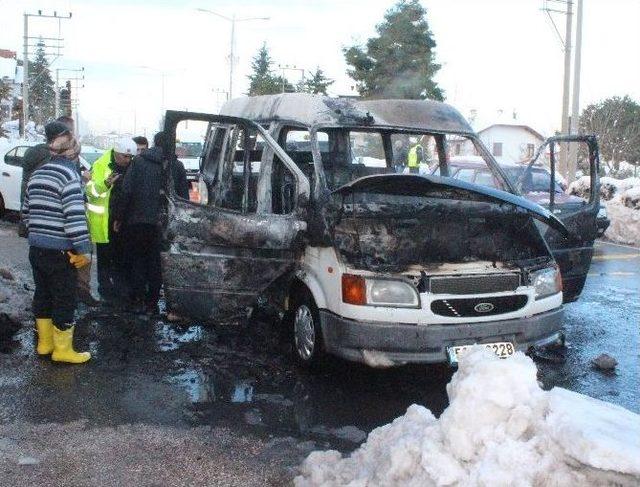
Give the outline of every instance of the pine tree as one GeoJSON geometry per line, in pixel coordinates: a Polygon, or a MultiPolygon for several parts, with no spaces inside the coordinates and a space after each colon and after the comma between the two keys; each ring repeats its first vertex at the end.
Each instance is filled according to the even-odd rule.
{"type": "Polygon", "coordinates": [[[250,96],[273,94],[282,92],[282,78],[273,74],[273,62],[265,42],[263,44],[254,58],[251,65],[253,73],[248,76],[250,83],[248,94],[250,96]]]}
{"type": "Polygon", "coordinates": [[[0,79],[0,101],[1,101],[10,97],[11,92],[11,86],[7,83],[4,80],[0,79]]]}
{"type": "Polygon", "coordinates": [[[55,90],[49,67],[49,63],[45,55],[44,44],[41,40],[37,45],[35,60],[29,62],[29,108],[32,120],[38,125],[43,124],[55,116],[55,90]]]}
{"type": "Polygon", "coordinates": [[[327,88],[335,81],[326,77],[323,71],[317,66],[315,73],[312,74],[310,78],[302,80],[297,87],[297,91],[312,94],[322,94],[327,95],[327,88]]]}
{"type": "Polygon", "coordinates": [[[426,18],[427,11],[418,0],[399,0],[396,5],[386,12],[383,22],[376,26],[377,36],[368,39],[365,46],[354,46],[344,49],[345,60],[351,68],[347,73],[355,80],[359,94],[364,97],[373,98],[444,99],[444,94],[433,78],[441,66],[435,62],[434,50],[436,46],[426,18]]]}

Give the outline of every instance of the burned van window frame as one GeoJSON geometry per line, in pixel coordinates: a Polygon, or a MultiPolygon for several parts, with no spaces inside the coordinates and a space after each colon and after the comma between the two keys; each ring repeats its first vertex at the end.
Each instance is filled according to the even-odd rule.
{"type": "MultiPolygon", "coordinates": [[[[488,150],[475,135],[456,132],[426,130],[422,131],[410,128],[380,126],[373,128],[365,126],[342,126],[318,124],[309,128],[311,136],[314,164],[319,175],[318,179],[323,181],[322,190],[327,191],[332,191],[338,188],[335,184],[331,184],[322,155],[317,144],[317,132],[347,132],[352,131],[375,132],[382,134],[385,148],[387,167],[389,171],[393,171],[393,153],[391,145],[391,135],[396,134],[405,134],[409,136],[429,136],[433,138],[433,162],[437,163],[443,178],[449,176],[449,151],[447,137],[456,137],[471,141],[474,149],[474,153],[481,156],[498,182],[503,186],[505,191],[518,195],[520,194],[488,150]]],[[[314,193],[318,198],[320,193],[320,184],[314,193]]],[[[433,163],[428,173],[434,168],[433,163]]]]}

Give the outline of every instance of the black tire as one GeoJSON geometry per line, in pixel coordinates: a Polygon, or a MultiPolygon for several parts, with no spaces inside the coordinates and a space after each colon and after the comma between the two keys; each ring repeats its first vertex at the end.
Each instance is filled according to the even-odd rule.
{"type": "Polygon", "coordinates": [[[5,214],[5,205],[4,200],[1,194],[0,195],[0,218],[4,216],[5,214]]]}
{"type": "Polygon", "coordinates": [[[316,369],[323,363],[325,358],[324,345],[318,309],[313,298],[308,290],[304,289],[295,293],[292,297],[292,305],[288,317],[287,329],[290,339],[293,354],[296,362],[301,366],[308,369],[316,369]]]}

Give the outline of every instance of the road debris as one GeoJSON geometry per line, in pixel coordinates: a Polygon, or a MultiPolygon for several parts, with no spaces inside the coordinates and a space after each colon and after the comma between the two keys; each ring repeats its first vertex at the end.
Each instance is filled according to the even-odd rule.
{"type": "Polygon", "coordinates": [[[615,369],[618,363],[615,358],[606,353],[603,353],[598,356],[592,360],[592,364],[598,369],[604,371],[611,371],[615,369]]]}

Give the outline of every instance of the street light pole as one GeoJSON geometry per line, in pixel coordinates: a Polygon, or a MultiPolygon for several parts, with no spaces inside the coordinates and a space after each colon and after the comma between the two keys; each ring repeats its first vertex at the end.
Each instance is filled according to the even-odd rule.
{"type": "Polygon", "coordinates": [[[232,98],[233,88],[234,61],[234,53],[235,31],[235,26],[236,18],[234,13],[231,19],[231,28],[230,51],[230,58],[229,81],[229,95],[230,99],[232,98]]]}
{"type": "Polygon", "coordinates": [[[235,42],[235,28],[236,22],[241,22],[255,20],[270,20],[270,17],[255,17],[237,18],[235,13],[230,17],[218,13],[207,9],[197,8],[197,11],[214,15],[230,22],[231,24],[230,52],[229,57],[229,99],[232,99],[233,95],[234,58],[235,54],[234,46],[235,42]]]}
{"type": "Polygon", "coordinates": [[[22,87],[23,101],[22,105],[23,123],[22,135],[26,138],[27,130],[27,126],[29,118],[29,71],[28,48],[29,41],[28,30],[28,19],[29,15],[25,12],[24,17],[24,40],[23,63],[23,74],[22,87]]]}
{"type": "MultiPolygon", "coordinates": [[[[567,0],[566,5],[566,23],[564,49],[564,67],[563,90],[562,109],[561,134],[570,134],[569,117],[569,108],[571,64],[572,20],[573,14],[572,10],[573,0],[567,0]]],[[[568,178],[568,144],[562,144],[560,149],[559,160],[560,172],[566,178],[568,178]]]]}
{"type": "MultiPolygon", "coordinates": [[[[574,71],[572,99],[571,134],[577,134],[579,130],[579,107],[580,85],[581,56],[582,32],[583,0],[578,0],[576,14],[576,36],[574,60],[574,71]]],[[[567,181],[570,183],[574,181],[577,168],[577,148],[571,143],[568,160],[568,174],[567,181]]]]}

